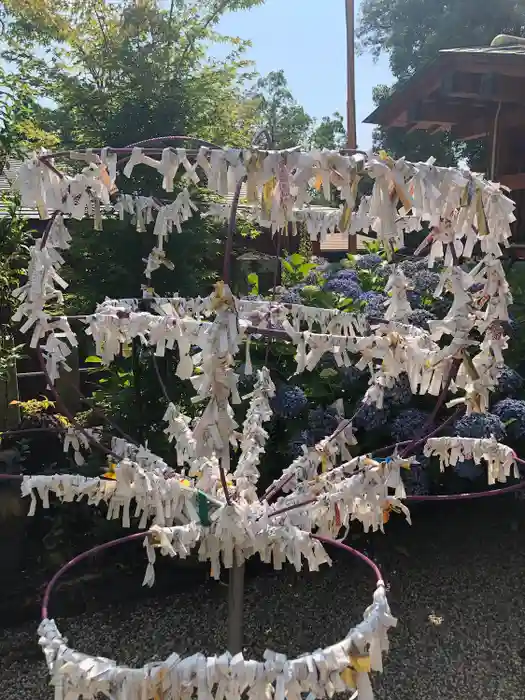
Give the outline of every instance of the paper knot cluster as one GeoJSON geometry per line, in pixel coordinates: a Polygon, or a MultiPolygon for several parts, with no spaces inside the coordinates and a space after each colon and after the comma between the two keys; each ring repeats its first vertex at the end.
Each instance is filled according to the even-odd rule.
{"type": "Polygon", "coordinates": [[[429,457],[434,456],[439,457],[441,470],[444,471],[445,467],[454,466],[463,461],[472,460],[478,465],[483,461],[487,463],[488,470],[487,472],[489,485],[493,485],[497,482],[506,482],[509,477],[519,479],[519,473],[516,462],[516,455],[511,448],[498,442],[495,438],[487,439],[464,438],[458,437],[429,438],[424,448],[424,454],[429,457]]]}
{"type": "MultiPolygon", "coordinates": [[[[51,496],[65,502],[85,499],[92,504],[106,503],[108,518],[120,519],[127,529],[135,518],[144,535],[147,564],[144,584],[153,584],[156,554],[184,558],[195,552],[215,576],[255,555],[279,569],[288,561],[299,570],[305,561],[312,572],[331,561],[320,538],[343,537],[354,520],[366,530],[384,530],[385,516],[392,508],[409,518],[401,473],[415,461],[396,452],[384,459],[352,453],[358,440],[342,409],[337,429],[298,456],[261,496],[257,491],[275,388],[268,368],[257,369],[252,394],[241,397],[235,366],[242,351],[246,374],[253,373],[250,344],[266,334],[294,345],[297,374],[311,371],[329,354],[337,365],[369,370],[371,378],[362,402],[383,408],[388,393],[403,379],[414,394],[435,396],[451,391],[449,406],[462,402],[468,413],[486,411],[500,374],[508,339],[503,330],[512,298],[500,259],[509,242],[514,204],[500,186],[466,169],[439,168],[432,159],[415,164],[383,154],[345,155],[335,151],[270,151],[202,148],[192,156],[183,148],[165,148],[158,159],[134,146],[123,168],[124,178],[131,178],[136,167],[156,170],[167,200],[116,191],[117,154],[109,148],[69,153],[70,160],[79,166],[76,174],[60,173],[50,153],[35,154],[20,170],[17,183],[23,206],[36,206],[47,223],[45,233],[32,248],[26,283],[14,292],[19,306],[14,317],[31,336],[30,346],[41,351],[51,384],[68,368],[66,359],[77,342],[67,320],[49,311],[62,305],[66,284],[59,272],[71,240],[64,221],[89,217],[99,231],[106,216],[127,217],[140,233],[153,232],[152,250],[146,259],[144,299],[105,299],[85,321],[100,359],[108,365],[137,340],[157,357],[177,349],[177,376],[192,383],[197,415],[192,421],[172,399],[166,407],[164,433],[176,452],[176,469],[145,448],[119,438],[112,439],[108,475],[94,479],[68,474],[24,476],[21,493],[31,499],[30,516],[39,502],[49,508],[51,496]],[[412,287],[401,265],[390,264],[383,317],[369,320],[362,314],[269,301],[237,299],[222,280],[206,298],[158,297],[150,284],[156,270],[176,268],[181,261],[167,257],[168,240],[194,214],[231,218],[232,203],[216,200],[198,212],[194,188],[201,183],[219,200],[237,194],[244,183],[248,216],[274,233],[303,224],[313,240],[327,237],[336,230],[343,233],[373,232],[391,261],[410,233],[426,226],[430,233],[415,253],[427,255],[428,268],[439,267],[439,281],[431,294],[454,299],[444,318],[428,322],[429,331],[410,326],[412,287]],[[335,188],[339,204],[322,210],[310,206],[315,191],[330,201],[335,188]],[[363,176],[373,178],[372,195],[358,197],[358,185],[363,176]],[[242,426],[238,422],[237,406],[249,400],[242,426]]],[[[71,650],[52,620],[44,620],[38,630],[58,700],[103,695],[119,700],[155,698],[226,700],[246,694],[252,700],[297,700],[307,692],[318,698],[356,689],[361,700],[373,698],[368,671],[382,671],[382,653],[388,649],[386,631],[396,623],[389,610],[382,581],[361,623],[336,645],[292,660],[268,650],[260,663],[228,654],[208,658],[198,653],[184,660],[175,653],[165,660],[134,670],[71,650]]],[[[425,443],[425,455],[439,457],[442,469],[468,459],[487,464],[489,484],[517,475],[513,451],[492,439],[432,438],[425,443]]],[[[96,438],[75,423],[64,430],[64,451],[72,451],[77,465],[96,438]]]]}
{"type": "Polygon", "coordinates": [[[150,663],[142,668],[119,666],[115,661],[102,657],[94,657],[71,648],[60,632],[54,620],[44,619],[39,626],[39,643],[43,650],[55,690],[55,700],[81,695],[85,698],[95,698],[100,694],[119,700],[141,700],[154,697],[208,700],[225,700],[238,698],[245,694],[251,700],[267,700],[272,697],[276,700],[300,700],[308,692],[318,697],[357,690],[362,700],[373,700],[373,694],[368,673],[383,670],[382,655],[389,650],[387,630],[396,625],[396,620],[390,613],[383,582],[379,580],[371,604],[364,613],[363,620],[340,641],[329,647],[292,659],[281,653],[266,650],[262,661],[246,659],[242,653],[233,656],[227,652],[219,656],[208,657],[200,653],[184,658],[174,653],[164,660],[150,663]]]}

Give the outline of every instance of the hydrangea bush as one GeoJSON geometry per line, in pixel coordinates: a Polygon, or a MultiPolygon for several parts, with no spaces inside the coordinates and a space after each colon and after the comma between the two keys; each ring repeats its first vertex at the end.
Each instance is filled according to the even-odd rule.
{"type": "MultiPolygon", "coordinates": [[[[356,414],[353,424],[357,430],[360,447],[372,452],[393,443],[411,441],[419,438],[425,425],[427,433],[438,425],[431,422],[433,403],[432,397],[413,396],[406,374],[392,387],[385,389],[383,407],[361,402],[371,376],[367,369],[361,370],[352,365],[338,367],[332,354],[324,356],[314,371],[303,374],[300,379],[301,389],[293,383],[293,351],[276,343],[270,348],[263,343],[264,353],[268,352],[283,381],[277,392],[273,425],[274,449],[277,464],[281,455],[296,457],[326,434],[337,424],[338,411],[343,407],[346,417],[356,414]]],[[[304,258],[294,255],[294,276],[284,276],[283,284],[267,297],[286,304],[302,304],[364,313],[368,321],[383,319],[389,296],[385,286],[393,266],[374,249],[362,255],[348,255],[336,264],[319,258],[312,258],[314,267],[304,258]],[[298,271],[305,264],[304,278],[298,271]]],[[[514,367],[504,366],[492,399],[491,413],[463,415],[449,424],[440,434],[463,437],[482,438],[494,437],[518,449],[525,438],[525,380],[514,367]]],[[[416,495],[482,489],[487,487],[484,469],[472,460],[466,460],[445,474],[440,473],[438,462],[419,453],[411,468],[404,475],[407,492],[416,495]]],[[[440,318],[450,310],[454,298],[445,292],[439,299],[432,296],[440,281],[439,268],[429,270],[427,259],[406,258],[399,265],[410,282],[411,290],[408,295],[412,308],[406,322],[428,331],[430,321],[440,318]]],[[[520,334],[520,325],[510,322],[509,329],[515,337],[520,334]]]]}

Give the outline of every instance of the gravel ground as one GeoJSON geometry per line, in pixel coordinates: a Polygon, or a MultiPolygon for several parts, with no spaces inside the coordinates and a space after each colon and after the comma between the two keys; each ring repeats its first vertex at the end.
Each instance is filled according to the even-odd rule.
{"type": "MultiPolygon", "coordinates": [[[[514,500],[489,499],[489,501],[429,506],[413,512],[413,528],[391,519],[386,536],[357,539],[355,545],[373,556],[389,582],[391,607],[399,619],[399,627],[390,634],[392,645],[383,676],[375,678],[376,700],[525,700],[525,611],[522,576],[525,569],[525,548],[521,542],[525,526],[525,502],[514,500]]],[[[268,572],[247,582],[245,610],[246,654],[260,656],[266,647],[292,655],[324,646],[344,635],[360,618],[373,590],[373,578],[361,563],[338,553],[334,558],[334,566],[319,573],[268,572]]],[[[60,617],[60,596],[56,597],[51,609],[71,644],[84,651],[115,657],[121,662],[135,665],[166,656],[173,650],[186,653],[202,650],[212,653],[224,650],[226,642],[226,586],[211,582],[174,595],[116,605],[74,617],[60,617]]],[[[36,639],[34,622],[19,627],[0,631],[0,700],[47,700],[53,697],[36,639]]]]}

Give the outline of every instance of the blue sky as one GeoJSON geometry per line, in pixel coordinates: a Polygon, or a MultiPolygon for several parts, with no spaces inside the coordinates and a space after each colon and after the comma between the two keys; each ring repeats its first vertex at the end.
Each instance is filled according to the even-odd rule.
{"type": "MultiPolygon", "coordinates": [[[[255,62],[257,70],[263,75],[283,68],[293,95],[311,116],[319,118],[337,111],[346,115],[346,49],[345,0],[266,0],[265,4],[252,10],[232,13],[224,17],[218,28],[221,32],[250,40],[253,44],[247,56],[255,62]]],[[[356,101],[358,145],[363,149],[371,146],[372,127],[360,123],[373,109],[372,88],[379,83],[391,83],[393,79],[389,70],[387,57],[383,57],[375,64],[370,55],[356,57],[356,101]]],[[[356,0],[356,12],[358,12],[360,0],[356,0]]]]}

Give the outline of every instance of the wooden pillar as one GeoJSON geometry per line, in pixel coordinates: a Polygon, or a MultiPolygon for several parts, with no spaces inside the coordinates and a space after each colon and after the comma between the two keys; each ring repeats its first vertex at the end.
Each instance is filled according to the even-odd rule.
{"type": "Polygon", "coordinates": [[[496,182],[499,170],[499,155],[502,150],[500,140],[502,133],[500,127],[500,123],[502,115],[502,110],[503,106],[500,101],[497,108],[495,117],[490,131],[489,146],[488,178],[496,182]]]}

